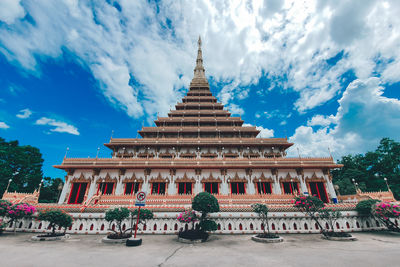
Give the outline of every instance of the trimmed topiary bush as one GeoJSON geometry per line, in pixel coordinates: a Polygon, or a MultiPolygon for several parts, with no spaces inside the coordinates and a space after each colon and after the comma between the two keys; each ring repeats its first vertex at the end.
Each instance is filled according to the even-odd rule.
{"type": "Polygon", "coordinates": [[[188,223],[192,222],[193,226],[192,229],[184,230],[181,229],[178,234],[178,237],[187,240],[196,241],[194,242],[203,241],[207,241],[209,234],[206,232],[215,231],[218,229],[216,222],[207,217],[209,213],[219,212],[219,207],[218,200],[212,195],[207,192],[202,192],[195,196],[192,202],[192,207],[193,211],[186,211],[179,215],[177,219],[181,222],[188,223]],[[199,224],[194,228],[194,223],[199,219],[199,224]],[[198,217],[195,211],[201,213],[201,217],[198,217]]]}
{"type": "Polygon", "coordinates": [[[377,203],[381,201],[374,199],[366,199],[368,200],[363,200],[359,202],[356,206],[356,210],[359,214],[360,215],[365,216],[369,216],[373,215],[372,213],[372,209],[375,205],[377,203]]]}

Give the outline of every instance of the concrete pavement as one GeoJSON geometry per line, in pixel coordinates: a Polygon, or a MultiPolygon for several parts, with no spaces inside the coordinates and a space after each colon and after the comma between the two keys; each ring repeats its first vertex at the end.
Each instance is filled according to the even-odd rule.
{"type": "Polygon", "coordinates": [[[126,247],[125,245],[100,243],[103,236],[97,235],[73,235],[68,241],[36,242],[29,240],[33,233],[7,233],[0,237],[0,266],[121,266],[322,266],[326,267],[331,266],[400,266],[398,255],[400,251],[400,235],[382,232],[377,233],[353,233],[360,240],[353,242],[342,242],[323,240],[317,234],[303,235],[282,235],[285,239],[283,243],[271,244],[258,243],[250,240],[250,235],[213,235],[208,242],[193,245],[179,243],[176,236],[170,235],[143,235],[143,245],[139,247],[126,247]]]}

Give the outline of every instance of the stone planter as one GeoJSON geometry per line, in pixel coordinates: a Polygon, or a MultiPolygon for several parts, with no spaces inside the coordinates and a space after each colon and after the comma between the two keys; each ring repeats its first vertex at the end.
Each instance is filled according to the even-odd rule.
{"type": "Polygon", "coordinates": [[[258,235],[255,235],[251,237],[252,240],[257,242],[266,243],[278,243],[283,242],[283,238],[282,237],[274,238],[261,238],[256,236],[258,235]]]}
{"type": "Polygon", "coordinates": [[[110,239],[106,236],[107,237],[103,237],[101,241],[103,242],[101,243],[114,244],[119,244],[126,243],[126,242],[129,238],[114,239],[110,239]]]}
{"type": "Polygon", "coordinates": [[[54,241],[61,240],[63,241],[70,238],[70,235],[68,234],[64,234],[66,235],[58,236],[40,236],[42,237],[36,236],[32,236],[31,239],[33,241],[54,241]]]}
{"type": "Polygon", "coordinates": [[[324,239],[334,241],[357,241],[357,238],[353,237],[355,236],[345,237],[341,237],[327,236],[321,235],[321,238],[324,239]]]}
{"type": "Polygon", "coordinates": [[[198,243],[206,242],[207,240],[198,239],[192,240],[178,237],[178,242],[189,244],[193,244],[198,243]]]}

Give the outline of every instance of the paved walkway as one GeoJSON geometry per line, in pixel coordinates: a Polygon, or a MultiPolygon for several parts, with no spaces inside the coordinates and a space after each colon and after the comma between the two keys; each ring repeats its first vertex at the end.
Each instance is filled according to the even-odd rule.
{"type": "Polygon", "coordinates": [[[319,235],[283,235],[285,242],[278,244],[264,244],[251,241],[249,235],[220,235],[212,236],[208,242],[194,245],[178,243],[176,236],[168,235],[143,235],[143,245],[139,247],[128,247],[124,245],[100,243],[102,236],[90,235],[73,235],[68,241],[38,242],[29,241],[32,234],[27,233],[7,234],[0,236],[0,266],[126,266],[249,266],[353,266],[400,266],[399,260],[400,246],[400,235],[381,232],[382,233],[357,233],[353,234],[360,240],[353,242],[342,242],[322,240],[319,235]]]}

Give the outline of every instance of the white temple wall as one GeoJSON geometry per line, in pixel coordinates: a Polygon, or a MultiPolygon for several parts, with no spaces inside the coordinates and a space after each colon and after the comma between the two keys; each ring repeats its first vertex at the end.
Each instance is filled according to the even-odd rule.
{"type": "MultiPolygon", "coordinates": [[[[262,223],[255,213],[247,212],[220,212],[211,216],[216,222],[220,229],[214,232],[216,234],[252,234],[262,232],[262,223]]],[[[321,231],[316,228],[315,222],[309,218],[298,212],[271,212],[269,224],[271,232],[276,233],[318,233],[321,231]]],[[[86,213],[70,213],[74,218],[73,226],[66,232],[73,234],[99,234],[104,235],[108,233],[109,224],[104,218],[104,213],[86,213]]],[[[181,223],[176,220],[179,212],[155,212],[155,218],[148,221],[144,230],[142,224],[139,228],[138,234],[176,234],[180,228],[185,228],[185,224],[181,223]]],[[[338,219],[338,225],[334,226],[336,231],[347,232],[378,230],[384,229],[380,223],[370,218],[366,218],[358,217],[356,211],[342,211],[343,218],[338,219]]],[[[45,232],[51,232],[48,228],[49,223],[35,220],[24,219],[17,223],[17,231],[32,232],[40,233],[45,232]]],[[[122,223],[126,230],[130,226],[130,222],[127,220],[122,223]]],[[[326,222],[322,220],[322,226],[326,228],[326,222]]],[[[6,230],[13,230],[13,225],[6,230]]]]}

